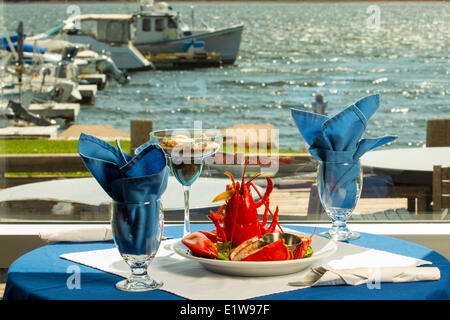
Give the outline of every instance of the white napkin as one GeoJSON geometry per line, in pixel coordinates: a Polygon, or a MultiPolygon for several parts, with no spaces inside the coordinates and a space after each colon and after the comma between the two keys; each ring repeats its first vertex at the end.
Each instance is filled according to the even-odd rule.
{"type": "Polygon", "coordinates": [[[426,260],[419,264],[413,262],[400,255],[373,249],[364,248],[345,243],[339,243],[338,254],[333,256],[330,260],[312,268],[308,274],[296,281],[290,283],[290,285],[297,286],[313,286],[336,285],[343,285],[378,284],[382,282],[406,282],[430,280],[436,280],[440,279],[440,272],[438,268],[432,267],[423,268],[418,266],[432,264],[426,260]],[[359,247],[364,250],[358,250],[359,247]]]}
{"type": "Polygon", "coordinates": [[[111,226],[90,226],[88,227],[79,228],[74,228],[66,230],[62,230],[54,232],[43,232],[39,233],[39,237],[43,240],[49,242],[58,242],[62,241],[69,242],[79,242],[102,241],[109,241],[113,239],[112,235],[111,226]]]}
{"type": "Polygon", "coordinates": [[[358,268],[337,270],[324,267],[316,267],[300,281],[288,283],[294,286],[318,286],[341,285],[357,285],[366,284],[370,287],[374,288],[379,287],[382,282],[392,282],[396,283],[403,282],[438,280],[440,279],[440,272],[438,268],[434,267],[394,267],[372,268],[358,268]]]}
{"type": "MultiPolygon", "coordinates": [[[[149,275],[165,283],[161,289],[189,299],[196,299],[237,300],[254,298],[276,293],[292,291],[309,287],[315,283],[305,283],[299,286],[296,282],[311,276],[311,269],[292,274],[272,277],[236,277],[214,273],[207,270],[199,263],[182,257],[170,250],[163,248],[168,244],[181,240],[173,239],[162,243],[156,256],[151,263],[149,269],[149,275]]],[[[335,254],[326,260],[311,267],[316,268],[326,265],[337,269],[341,266],[352,264],[353,268],[366,268],[371,265],[375,268],[380,267],[397,267],[404,272],[421,265],[432,264],[428,261],[394,254],[388,252],[365,248],[345,243],[337,243],[338,247],[335,254]]],[[[130,270],[116,249],[110,249],[64,254],[60,257],[114,274],[124,277],[130,275],[130,270]]],[[[439,278],[433,273],[431,278],[421,276],[420,280],[435,280],[439,278]]],[[[337,281],[333,284],[345,284],[337,281]]],[[[331,273],[326,273],[328,278],[331,273]]]]}

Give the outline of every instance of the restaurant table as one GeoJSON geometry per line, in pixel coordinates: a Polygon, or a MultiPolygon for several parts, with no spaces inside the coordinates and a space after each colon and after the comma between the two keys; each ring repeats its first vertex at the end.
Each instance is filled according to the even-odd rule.
{"type": "MultiPolygon", "coordinates": [[[[115,283],[124,278],[100,270],[60,258],[59,255],[67,253],[114,248],[114,242],[65,243],[61,242],[44,246],[27,253],[15,261],[9,268],[4,296],[4,300],[42,299],[49,300],[177,300],[184,298],[162,290],[158,290],[136,293],[124,292],[115,288],[115,283]],[[66,284],[69,274],[67,269],[75,264],[80,268],[81,285],[79,289],[69,289],[66,284]]],[[[314,287],[269,295],[253,299],[274,300],[404,300],[448,299],[450,295],[450,263],[446,258],[431,249],[409,242],[389,237],[365,233],[361,233],[361,238],[350,242],[355,245],[387,251],[425,260],[432,262],[432,266],[439,268],[441,276],[440,280],[434,281],[408,282],[402,283],[382,283],[380,289],[370,289],[367,285],[351,286],[334,286],[314,287]]],[[[167,225],[164,229],[165,236],[179,237],[182,233],[182,225],[167,225]]],[[[288,227],[298,231],[312,233],[315,227],[309,226],[288,225],[288,227]]],[[[212,230],[212,224],[195,224],[190,227],[194,230],[212,230]]],[[[317,233],[325,230],[322,228],[317,228],[317,233]]]]}
{"type": "Polygon", "coordinates": [[[430,147],[428,148],[415,148],[387,149],[376,151],[372,151],[367,153],[361,157],[361,164],[366,172],[383,173],[391,176],[395,183],[417,185],[432,185],[432,181],[433,165],[450,166],[450,147],[430,147]]]}
{"type": "MultiPolygon", "coordinates": [[[[386,197],[399,198],[408,198],[408,203],[407,207],[409,212],[431,212],[432,191],[433,179],[433,165],[450,166],[450,147],[430,147],[428,148],[417,148],[387,149],[369,152],[361,157],[361,162],[365,176],[372,175],[380,188],[384,187],[386,197]]],[[[365,190],[363,185],[363,190],[362,197],[375,197],[369,188],[365,190]]]]}

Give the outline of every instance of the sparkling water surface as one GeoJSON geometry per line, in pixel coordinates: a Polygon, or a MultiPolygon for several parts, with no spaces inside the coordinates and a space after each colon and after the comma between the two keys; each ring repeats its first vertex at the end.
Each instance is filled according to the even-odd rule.
{"type": "MultiPolygon", "coordinates": [[[[98,92],[95,105],[83,107],[76,124],[90,124],[107,123],[124,130],[129,130],[129,119],[142,117],[154,119],[154,129],[193,126],[194,120],[202,120],[204,128],[214,127],[225,128],[237,123],[271,123],[279,129],[280,147],[298,150],[304,143],[290,115],[290,108],[310,110],[315,93],[321,93],[328,102],[328,114],[333,115],[362,97],[374,93],[381,94],[381,107],[368,124],[365,137],[374,137],[389,134],[399,135],[398,140],[384,148],[424,146],[426,136],[426,119],[450,117],[450,4],[445,2],[367,3],[288,3],[263,2],[237,3],[232,2],[186,3],[170,2],[173,8],[180,11],[186,22],[190,22],[190,6],[194,4],[196,21],[203,20],[211,26],[218,27],[241,23],[245,24],[239,56],[234,66],[183,71],[152,71],[133,74],[130,84],[123,86],[110,82],[105,90],[98,92]],[[380,13],[379,28],[373,28],[367,8],[371,5],[377,5],[380,13]]],[[[69,16],[67,12],[68,4],[43,3],[11,4],[1,5],[6,26],[12,34],[20,21],[24,21],[25,32],[29,34],[43,32],[69,16]]],[[[77,3],[82,13],[132,13],[136,8],[136,3],[94,3],[77,3]]]]}

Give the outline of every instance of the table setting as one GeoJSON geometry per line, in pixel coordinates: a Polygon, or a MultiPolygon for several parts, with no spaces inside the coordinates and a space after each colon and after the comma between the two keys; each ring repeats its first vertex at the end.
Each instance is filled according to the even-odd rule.
{"type": "MultiPolygon", "coordinates": [[[[248,299],[318,286],[360,285],[376,280],[383,282],[392,282],[433,281],[440,279],[439,269],[435,267],[419,267],[432,264],[431,262],[373,249],[369,249],[349,244],[341,243],[333,246],[325,256],[332,256],[326,265],[320,264],[320,259],[314,261],[308,266],[317,265],[312,270],[306,268],[298,272],[275,276],[259,276],[257,271],[253,270],[254,276],[244,276],[246,269],[238,276],[231,276],[225,271],[210,272],[197,262],[193,260],[188,260],[170,250],[161,247],[151,265],[151,273],[156,277],[164,282],[163,290],[167,291],[187,299],[202,300],[216,299],[223,300],[235,300],[248,299]],[[318,277],[318,271],[323,273],[318,277]]],[[[109,249],[63,254],[61,258],[75,262],[124,277],[129,273],[117,250],[109,249]]],[[[287,261],[279,261],[272,268],[282,268],[287,261]]],[[[172,239],[165,242],[179,243],[179,239],[172,239]]]]}
{"type": "MultiPolygon", "coordinates": [[[[275,276],[261,276],[246,277],[210,272],[199,263],[185,258],[172,251],[165,249],[165,244],[180,241],[183,230],[183,225],[169,225],[164,227],[164,235],[170,238],[163,241],[150,266],[149,273],[154,277],[164,283],[160,289],[141,292],[128,292],[116,289],[115,284],[129,275],[130,269],[118,252],[113,241],[80,242],[68,240],[50,244],[32,251],[13,263],[10,268],[4,298],[6,300],[40,299],[73,300],[175,300],[183,299],[204,300],[234,300],[239,299],[262,300],[358,300],[379,299],[383,300],[414,299],[449,299],[450,265],[447,259],[430,249],[407,241],[361,232],[361,237],[349,243],[343,242],[335,242],[338,247],[334,254],[312,266],[316,270],[308,269],[290,274],[275,276]],[[81,288],[77,290],[68,290],[66,283],[71,275],[67,270],[74,265],[78,267],[81,277],[81,288]],[[316,279],[316,272],[322,273],[322,268],[328,269],[320,279],[316,279]]],[[[316,227],[293,225],[282,225],[286,231],[310,235],[316,227]]],[[[206,224],[193,224],[191,228],[193,232],[212,227],[206,224]]],[[[327,229],[317,227],[316,234],[327,229]]],[[[327,241],[332,240],[321,237],[327,241]]]]}
{"type": "Polygon", "coordinates": [[[245,169],[242,177],[235,177],[229,172],[230,184],[211,201],[225,201],[220,208],[209,212],[210,223],[190,224],[189,191],[201,171],[203,163],[219,149],[221,136],[214,131],[196,133],[186,129],[157,131],[150,134],[150,140],[136,150],[133,156],[124,152],[117,140],[115,147],[93,136],[82,134],[79,139],[78,150],[88,170],[113,201],[110,224],[39,235],[50,244],[36,249],[14,262],[10,269],[4,299],[52,299],[57,292],[59,299],[169,299],[212,300],[275,299],[448,299],[450,292],[449,261],[438,253],[419,245],[389,237],[350,231],[346,222],[359,199],[362,181],[362,172],[359,159],[363,154],[397,138],[389,135],[372,139],[362,139],[368,120],[379,107],[379,95],[370,95],[356,102],[332,118],[294,109],[291,114],[300,132],[310,146],[309,151],[319,162],[317,181],[320,199],[332,223],[329,229],[318,226],[285,225],[278,221],[279,207],[269,199],[274,183],[266,176],[266,189],[262,192],[253,183],[258,174],[245,180],[245,169]],[[164,225],[164,204],[161,200],[171,173],[184,186],[185,216],[181,225],[164,225]],[[82,286],[80,290],[71,290],[66,287],[67,267],[75,264],[80,269],[82,286]],[[45,285],[27,276],[34,261],[41,256],[48,257],[50,266],[42,262],[35,264],[34,274],[54,274],[45,285]],[[261,207],[265,213],[260,217],[256,211],[261,207]],[[178,158],[173,154],[178,146],[178,158]],[[193,157],[190,152],[199,153],[193,157]]]}

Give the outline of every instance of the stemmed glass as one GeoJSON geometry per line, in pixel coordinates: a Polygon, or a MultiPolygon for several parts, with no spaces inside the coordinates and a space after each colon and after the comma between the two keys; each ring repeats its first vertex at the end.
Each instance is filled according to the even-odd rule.
{"type": "Polygon", "coordinates": [[[318,166],[317,181],[318,191],[321,203],[332,222],[332,228],[320,235],[331,239],[340,241],[353,240],[360,237],[359,233],[349,230],[347,226],[347,221],[358,201],[360,197],[363,180],[363,176],[359,160],[352,163],[344,163],[320,161],[318,166]]]}
{"type": "Polygon", "coordinates": [[[183,187],[184,193],[184,202],[185,206],[184,213],[184,226],[183,237],[190,233],[190,228],[189,199],[191,186],[201,173],[205,162],[205,158],[213,156],[219,149],[223,142],[222,134],[219,130],[211,129],[206,130],[205,129],[169,129],[154,131],[149,135],[151,139],[156,138],[159,144],[166,153],[169,166],[173,175],[180,183],[183,187]]]}
{"type": "Polygon", "coordinates": [[[160,288],[163,284],[161,281],[153,279],[148,275],[148,268],[150,263],[158,251],[162,238],[164,217],[160,199],[141,203],[125,203],[113,201],[112,205],[111,220],[112,233],[115,244],[122,257],[132,270],[131,275],[126,279],[116,283],[116,288],[124,291],[135,292],[146,291],[160,288]]]}

